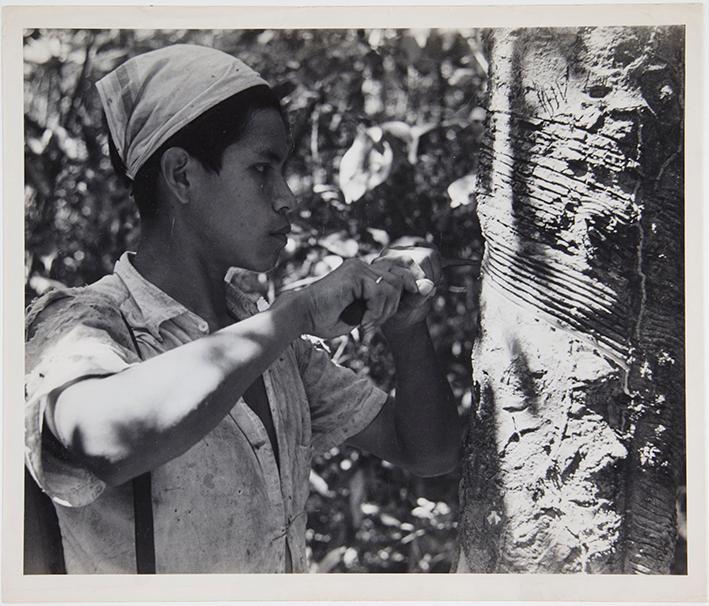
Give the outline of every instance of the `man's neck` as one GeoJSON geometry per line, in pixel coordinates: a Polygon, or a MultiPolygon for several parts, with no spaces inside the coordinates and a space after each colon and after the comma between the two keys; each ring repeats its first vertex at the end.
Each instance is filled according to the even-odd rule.
{"type": "Polygon", "coordinates": [[[178,244],[179,240],[172,239],[167,243],[158,238],[148,236],[142,240],[136,254],[132,259],[134,266],[145,278],[188,309],[208,322],[211,330],[215,330],[233,322],[230,318],[226,305],[224,276],[227,268],[218,267],[210,263],[190,247],[178,244]]]}

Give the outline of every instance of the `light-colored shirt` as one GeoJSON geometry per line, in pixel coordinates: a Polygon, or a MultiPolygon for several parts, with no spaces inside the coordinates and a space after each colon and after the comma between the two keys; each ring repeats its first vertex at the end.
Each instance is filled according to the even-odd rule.
{"type": "MultiPolygon", "coordinates": [[[[366,427],[379,412],[387,397],[366,378],[333,363],[325,351],[300,337],[289,345],[262,376],[276,432],[280,460],[278,466],[267,433],[260,419],[240,397],[218,426],[185,453],[152,471],[152,496],[157,573],[280,572],[286,571],[286,543],[290,552],[294,573],[307,571],[305,535],[311,456],[340,444],[366,427]]],[[[38,484],[54,501],[60,525],[68,573],[136,573],[131,482],[111,488],[83,466],[43,428],[46,406],[63,388],[83,378],[116,374],[146,359],[204,336],[209,330],[207,323],[141,276],[124,253],[112,274],[85,288],[52,291],[37,301],[27,314],[26,377],[26,464],[38,484]],[[130,325],[140,351],[138,357],[126,323],[130,325]]],[[[227,275],[227,306],[238,320],[257,312],[255,303],[235,286],[227,275]]]]}

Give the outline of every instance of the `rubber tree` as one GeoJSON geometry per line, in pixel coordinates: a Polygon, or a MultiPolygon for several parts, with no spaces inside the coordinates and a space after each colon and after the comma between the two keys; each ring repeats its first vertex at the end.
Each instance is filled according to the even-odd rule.
{"type": "Polygon", "coordinates": [[[488,129],[478,176],[478,213],[485,241],[480,300],[480,332],[473,351],[473,410],[465,448],[461,484],[460,554],[458,572],[573,572],[670,573],[676,545],[676,498],[684,482],[683,74],[684,30],[678,27],[615,27],[601,28],[491,30],[487,40],[490,62],[488,129]]]}

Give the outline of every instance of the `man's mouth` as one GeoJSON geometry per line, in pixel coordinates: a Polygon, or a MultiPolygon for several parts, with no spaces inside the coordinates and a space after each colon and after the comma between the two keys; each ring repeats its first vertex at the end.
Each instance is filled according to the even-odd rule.
{"type": "Polygon", "coordinates": [[[271,236],[280,236],[287,237],[291,230],[291,225],[289,224],[279,229],[275,230],[271,232],[270,233],[271,236]]]}

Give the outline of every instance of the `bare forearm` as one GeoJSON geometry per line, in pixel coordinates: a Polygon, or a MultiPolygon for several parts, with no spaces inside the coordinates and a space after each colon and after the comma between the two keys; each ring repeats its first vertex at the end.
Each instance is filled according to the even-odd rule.
{"type": "Polygon", "coordinates": [[[421,475],[436,475],[450,470],[456,466],[460,441],[461,427],[454,399],[445,375],[441,370],[425,323],[420,323],[403,332],[384,331],[395,359],[396,373],[396,399],[394,419],[396,433],[402,453],[412,469],[421,475]]]}
{"type": "Polygon", "coordinates": [[[300,332],[299,323],[293,320],[298,314],[293,305],[283,304],[203,338],[160,355],[110,377],[80,381],[64,390],[48,415],[48,424],[58,439],[110,484],[119,484],[147,470],[152,469],[183,453],[214,428],[233,406],[238,398],[300,332]]]}

